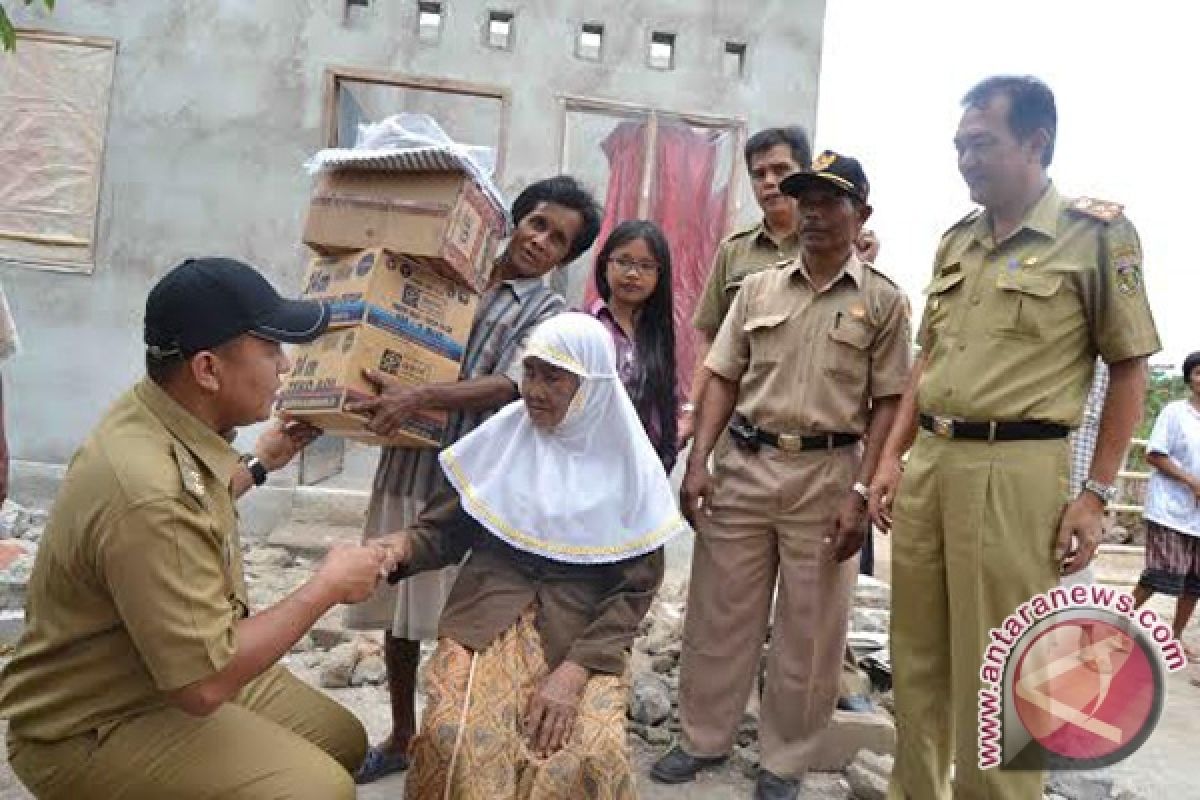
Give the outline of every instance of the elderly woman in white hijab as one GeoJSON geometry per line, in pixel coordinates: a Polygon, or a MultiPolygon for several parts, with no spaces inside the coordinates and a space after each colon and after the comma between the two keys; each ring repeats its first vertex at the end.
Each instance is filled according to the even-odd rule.
{"type": "Polygon", "coordinates": [[[664,575],[663,543],[685,529],[664,470],[619,379],[611,337],[601,323],[584,314],[567,313],[546,321],[531,335],[524,360],[523,397],[441,454],[441,463],[456,493],[432,505],[415,527],[388,539],[402,568],[393,578],[458,562],[469,551],[440,620],[438,646],[425,672],[427,699],[421,730],[411,745],[413,761],[405,791],[408,800],[527,798],[635,798],[624,729],[628,649],[664,575]]]}

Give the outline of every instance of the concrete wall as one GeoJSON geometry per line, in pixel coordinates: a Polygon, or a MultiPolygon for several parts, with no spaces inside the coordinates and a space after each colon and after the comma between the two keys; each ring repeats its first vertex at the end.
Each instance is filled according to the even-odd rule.
{"type": "MultiPolygon", "coordinates": [[[[0,261],[0,280],[9,296],[23,340],[24,353],[4,370],[6,405],[13,458],[33,462],[63,464],[108,404],[140,373],[142,308],[147,289],[158,275],[188,255],[221,253],[261,265],[283,290],[297,286],[305,257],[299,236],[310,181],[299,165],[322,144],[323,70],[330,65],[382,68],[413,76],[440,77],[509,87],[513,96],[504,190],[510,192],[557,170],[561,93],[638,103],[670,110],[746,118],[751,130],[769,125],[814,122],[825,2],[812,0],[444,0],[444,30],[436,46],[417,43],[417,0],[376,0],[347,14],[343,0],[62,0],[53,14],[7,2],[18,26],[116,39],[118,47],[100,202],[96,269],[93,275],[58,274],[0,261]],[[515,12],[515,46],[511,52],[485,48],[482,31],[490,8],[515,12]],[[670,72],[647,69],[645,50],[652,29],[677,33],[676,68],[670,72]],[[599,64],[576,59],[573,45],[584,20],[605,24],[604,60],[599,64]],[[748,43],[747,72],[741,80],[721,78],[720,60],[726,38],[748,43]]],[[[744,214],[753,217],[753,202],[746,202],[744,214]]]]}

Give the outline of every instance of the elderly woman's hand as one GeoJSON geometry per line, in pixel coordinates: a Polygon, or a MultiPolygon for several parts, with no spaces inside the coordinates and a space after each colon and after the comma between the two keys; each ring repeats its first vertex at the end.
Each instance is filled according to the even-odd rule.
{"type": "Polygon", "coordinates": [[[396,533],[388,534],[372,541],[371,544],[382,549],[386,555],[384,576],[390,583],[395,583],[397,579],[391,576],[397,569],[408,564],[412,556],[412,545],[407,531],[401,531],[396,533]]]}
{"type": "Polygon", "coordinates": [[[525,730],[529,740],[530,749],[542,757],[548,757],[562,748],[569,740],[589,673],[585,667],[569,661],[565,661],[542,680],[530,698],[525,721],[525,730]]]}

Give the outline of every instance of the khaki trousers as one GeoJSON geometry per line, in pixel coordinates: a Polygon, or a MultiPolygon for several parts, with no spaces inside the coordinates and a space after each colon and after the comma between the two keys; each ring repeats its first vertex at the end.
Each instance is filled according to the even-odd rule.
{"type": "Polygon", "coordinates": [[[857,570],[856,558],[837,565],[832,558],[832,545],[823,541],[831,532],[836,510],[854,480],[861,459],[858,446],[790,454],[765,446],[753,454],[732,446],[724,436],[716,457],[711,515],[703,516],[697,527],[681,656],[680,705],[683,749],[695,756],[724,755],[731,750],[758,667],[775,596],[774,625],[768,657],[759,729],[763,768],[784,777],[801,775],[808,767],[819,734],[829,722],[837,700],[845,650],[849,601],[857,570]]]}
{"type": "Polygon", "coordinates": [[[1053,552],[1057,529],[1067,498],[1069,452],[1066,440],[991,443],[942,439],[921,430],[913,448],[894,504],[891,637],[897,731],[897,751],[889,798],[902,800],[1042,800],[1043,773],[978,769],[978,714],[979,672],[990,628],[996,627],[1022,603],[1058,584],[1058,573],[1053,552]],[[952,753],[956,764],[953,794],[949,782],[952,753]]]}
{"type": "Polygon", "coordinates": [[[172,707],[141,714],[103,729],[49,744],[8,736],[9,763],[22,782],[41,800],[164,800],[201,800],[275,800],[353,800],[356,790],[349,771],[356,770],[366,750],[366,734],[360,722],[346,709],[298,679],[277,665],[244,688],[237,698],[205,717],[194,717],[172,707]]]}

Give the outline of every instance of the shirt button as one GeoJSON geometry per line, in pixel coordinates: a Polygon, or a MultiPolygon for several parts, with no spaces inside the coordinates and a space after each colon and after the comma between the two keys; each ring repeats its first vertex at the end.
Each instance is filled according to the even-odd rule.
{"type": "Polygon", "coordinates": [[[977,305],[981,302],[981,298],[978,296],[973,296],[969,299],[972,305],[977,305]]]}
{"type": "Polygon", "coordinates": [[[957,349],[961,352],[961,351],[965,351],[966,347],[966,343],[960,343],[957,345],[957,349]]]}
{"type": "Polygon", "coordinates": [[[953,388],[947,388],[944,390],[944,394],[947,398],[948,397],[952,396],[954,392],[953,388]]]}

